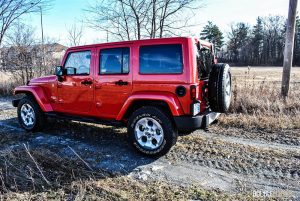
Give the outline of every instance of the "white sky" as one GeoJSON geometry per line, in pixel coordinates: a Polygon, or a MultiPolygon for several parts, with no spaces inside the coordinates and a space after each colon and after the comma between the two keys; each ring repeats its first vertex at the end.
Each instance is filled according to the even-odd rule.
{"type": "MultiPolygon", "coordinates": [[[[228,32],[232,22],[244,22],[254,25],[257,17],[258,16],[279,15],[287,17],[289,0],[206,0],[206,6],[200,9],[193,21],[200,25],[190,28],[191,35],[198,36],[207,21],[211,21],[219,26],[224,33],[228,32]]],[[[88,6],[88,2],[84,0],[55,0],[53,4],[53,8],[43,15],[44,21],[44,32],[47,37],[53,38],[62,44],[68,45],[66,27],[84,18],[85,12],[82,10],[88,6]]],[[[83,42],[87,44],[99,42],[105,42],[106,36],[99,32],[84,26],[84,33],[83,42]]],[[[35,14],[27,17],[26,22],[30,22],[31,25],[36,28],[37,38],[40,34],[40,20],[39,15],[35,14]]],[[[90,0],[91,4],[94,0],[90,0]]],[[[299,5],[298,10],[299,12],[299,5]]]]}

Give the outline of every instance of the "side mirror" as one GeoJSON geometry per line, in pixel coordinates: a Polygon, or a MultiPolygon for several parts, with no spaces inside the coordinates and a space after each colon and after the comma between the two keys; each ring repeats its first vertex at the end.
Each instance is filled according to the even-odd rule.
{"type": "Polygon", "coordinates": [[[57,77],[59,82],[62,82],[63,80],[63,75],[64,75],[63,71],[63,67],[62,66],[59,66],[55,67],[55,74],[57,77]]]}
{"type": "Polygon", "coordinates": [[[63,74],[63,70],[62,66],[56,66],[55,69],[55,75],[58,76],[62,76],[63,74]]]}
{"type": "Polygon", "coordinates": [[[77,69],[73,67],[67,67],[63,70],[66,71],[62,74],[67,75],[76,75],[76,71],[77,69]]]}

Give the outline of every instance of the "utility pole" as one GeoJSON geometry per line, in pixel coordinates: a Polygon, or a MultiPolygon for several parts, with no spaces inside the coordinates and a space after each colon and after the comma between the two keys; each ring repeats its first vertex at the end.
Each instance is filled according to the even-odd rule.
{"type": "Polygon", "coordinates": [[[286,41],[285,43],[284,56],[283,72],[282,77],[282,84],[281,93],[282,97],[287,98],[289,93],[290,77],[293,59],[294,42],[295,36],[296,15],[298,0],[290,0],[289,3],[289,10],[287,24],[286,41]]]}
{"type": "Polygon", "coordinates": [[[44,41],[44,37],[43,22],[43,13],[42,6],[39,6],[40,10],[40,16],[41,30],[42,44],[41,43],[42,47],[42,68],[44,69],[40,69],[40,73],[42,76],[42,71],[46,72],[45,67],[45,50],[44,41]]]}
{"type": "Polygon", "coordinates": [[[42,6],[39,6],[40,10],[41,17],[40,15],[41,19],[41,27],[42,41],[42,45],[44,45],[44,36],[43,23],[43,15],[42,6]]]}

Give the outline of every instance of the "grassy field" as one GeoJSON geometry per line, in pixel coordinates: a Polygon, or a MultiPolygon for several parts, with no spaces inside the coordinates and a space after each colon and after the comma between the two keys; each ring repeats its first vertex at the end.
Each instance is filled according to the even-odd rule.
{"type": "Polygon", "coordinates": [[[282,68],[275,67],[237,68],[232,68],[233,80],[233,95],[231,108],[228,114],[220,119],[220,123],[225,124],[223,125],[238,126],[248,128],[276,129],[293,128],[300,128],[300,68],[293,68],[291,76],[290,93],[289,97],[286,101],[282,99],[280,95],[281,85],[281,80],[282,68]]]}

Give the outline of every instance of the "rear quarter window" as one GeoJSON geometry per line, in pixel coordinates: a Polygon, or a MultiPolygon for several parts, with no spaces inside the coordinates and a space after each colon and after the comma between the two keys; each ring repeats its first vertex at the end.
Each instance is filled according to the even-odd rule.
{"type": "Polygon", "coordinates": [[[181,74],[183,71],[182,47],[182,45],[180,44],[169,44],[167,45],[163,45],[141,46],[140,49],[140,53],[139,57],[140,61],[140,73],[143,74],[181,74]]]}

